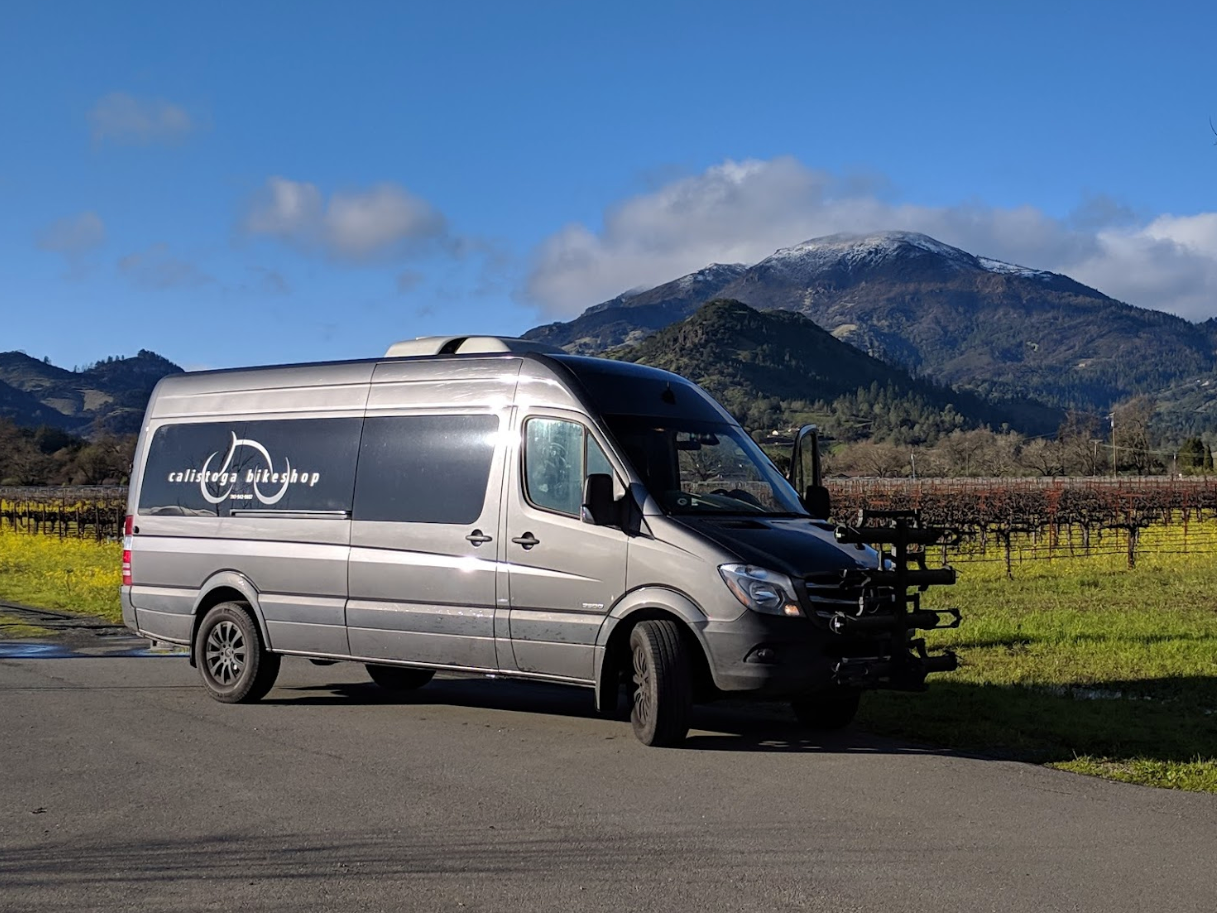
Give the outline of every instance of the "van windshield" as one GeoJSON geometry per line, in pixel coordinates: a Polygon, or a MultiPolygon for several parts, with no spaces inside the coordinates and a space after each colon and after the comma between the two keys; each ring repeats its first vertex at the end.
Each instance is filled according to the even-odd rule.
{"type": "Polygon", "coordinates": [[[653,496],[668,513],[685,515],[718,513],[807,515],[795,492],[761,450],[737,425],[670,418],[610,415],[605,418],[623,452],[653,496]]]}

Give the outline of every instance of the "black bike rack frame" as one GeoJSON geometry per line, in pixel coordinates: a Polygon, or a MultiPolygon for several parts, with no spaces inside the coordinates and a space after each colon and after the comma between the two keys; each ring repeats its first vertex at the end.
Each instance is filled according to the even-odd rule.
{"type": "Polygon", "coordinates": [[[834,663],[834,681],[843,686],[888,688],[899,690],[924,690],[927,674],[955,670],[959,660],[950,649],[931,656],[927,651],[924,638],[914,636],[916,631],[959,627],[961,616],[957,609],[928,610],[920,607],[921,594],[930,586],[953,585],[957,576],[951,567],[935,568],[926,567],[926,549],[931,546],[956,544],[960,538],[953,529],[923,526],[918,511],[861,509],[855,524],[837,526],[835,534],[838,543],[873,546],[879,553],[878,568],[841,571],[841,586],[861,591],[856,614],[839,611],[828,618],[828,626],[835,634],[873,636],[891,633],[891,658],[845,657],[834,663]]]}

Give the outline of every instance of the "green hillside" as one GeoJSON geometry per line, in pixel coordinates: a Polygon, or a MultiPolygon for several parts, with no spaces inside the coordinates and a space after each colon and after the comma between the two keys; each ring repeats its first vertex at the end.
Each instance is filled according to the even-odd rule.
{"type": "Polygon", "coordinates": [[[613,350],[609,356],[670,370],[695,380],[719,400],[751,430],[767,430],[816,420],[841,440],[871,435],[908,443],[927,442],[958,427],[1005,424],[1031,434],[1054,432],[1062,417],[1058,411],[1034,402],[993,402],[915,378],[839,340],[799,313],[779,310],[759,312],[737,301],[720,299],[708,303],[692,316],[659,332],[637,345],[613,350]]]}

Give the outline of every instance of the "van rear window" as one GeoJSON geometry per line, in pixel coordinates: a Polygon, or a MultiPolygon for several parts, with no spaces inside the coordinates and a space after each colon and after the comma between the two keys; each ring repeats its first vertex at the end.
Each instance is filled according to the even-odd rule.
{"type": "Polygon", "coordinates": [[[162,425],[150,442],[140,494],[139,514],[227,516],[235,509],[301,511],[350,511],[361,420],[357,418],[330,419],[265,420],[162,425]]]}
{"type": "Polygon", "coordinates": [[[355,520],[461,524],[473,523],[481,516],[499,428],[499,418],[493,414],[453,415],[373,416],[366,419],[360,452],[354,509],[355,520]]]}

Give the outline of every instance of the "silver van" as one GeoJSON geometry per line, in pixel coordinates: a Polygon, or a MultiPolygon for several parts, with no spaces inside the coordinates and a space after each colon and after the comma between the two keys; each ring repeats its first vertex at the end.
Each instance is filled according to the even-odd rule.
{"type": "Polygon", "coordinates": [[[593,688],[597,710],[613,715],[627,692],[633,730],[646,745],[673,745],[686,737],[694,702],[743,693],[790,700],[804,724],[839,727],[850,722],[867,687],[921,689],[927,673],[955,667],[953,655],[928,656],[915,629],[940,626],[941,614],[922,612],[905,590],[943,571],[916,569],[916,543],[933,539],[912,521],[884,522],[873,536],[829,525],[812,432],[799,435],[792,461],[794,487],[726,411],[695,384],[665,371],[607,359],[578,357],[532,342],[491,337],[444,337],[398,343],[382,359],[191,373],[162,379],[151,398],[137,448],[124,543],[122,601],[125,624],[145,637],[189,646],[205,687],[220,702],[258,701],[273,687],[282,655],[364,663],[373,682],[392,690],[416,689],[442,670],[563,683],[593,688]],[[902,528],[891,559],[866,546],[902,528]]]}

